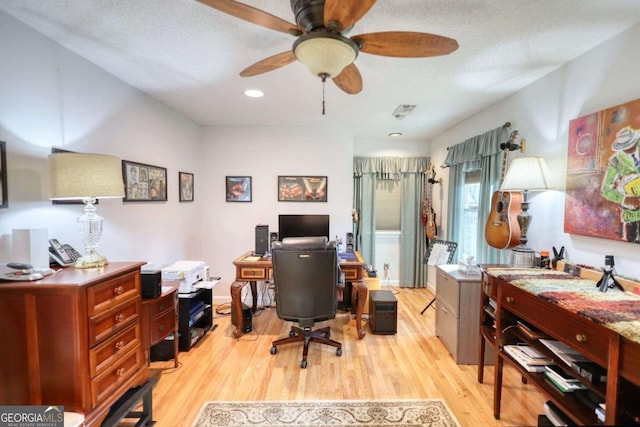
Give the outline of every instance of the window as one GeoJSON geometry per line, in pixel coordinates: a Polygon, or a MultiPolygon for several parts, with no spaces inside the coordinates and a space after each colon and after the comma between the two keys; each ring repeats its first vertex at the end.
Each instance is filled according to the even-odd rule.
{"type": "Polygon", "coordinates": [[[389,180],[378,181],[375,195],[376,205],[376,230],[381,231],[396,231],[401,229],[401,214],[402,196],[401,181],[389,180]]]}
{"type": "Polygon", "coordinates": [[[466,172],[464,176],[465,180],[463,198],[463,220],[461,226],[461,234],[462,238],[458,250],[459,257],[464,254],[476,257],[477,240],[478,232],[478,210],[480,187],[480,170],[473,170],[475,171],[466,172]]]}

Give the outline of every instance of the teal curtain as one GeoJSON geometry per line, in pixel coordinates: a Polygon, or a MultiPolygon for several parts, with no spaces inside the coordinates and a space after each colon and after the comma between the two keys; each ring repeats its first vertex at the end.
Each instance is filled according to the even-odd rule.
{"type": "Polygon", "coordinates": [[[478,211],[478,221],[476,259],[479,263],[502,263],[505,257],[504,252],[491,247],[486,242],[484,235],[484,230],[491,207],[491,198],[493,193],[498,190],[500,183],[500,175],[503,156],[503,152],[500,148],[500,144],[509,141],[510,126],[502,126],[448,148],[448,153],[444,163],[449,167],[449,181],[447,227],[447,240],[457,242],[461,241],[462,226],[459,214],[464,209],[464,197],[465,173],[469,171],[480,170],[481,177],[480,196],[478,211]]]}
{"type": "Polygon", "coordinates": [[[354,223],[354,232],[357,237],[357,248],[367,263],[373,263],[375,259],[375,191],[378,181],[387,180],[401,181],[402,187],[400,251],[399,281],[401,287],[426,287],[426,265],[422,262],[426,246],[425,231],[420,219],[421,208],[424,195],[424,175],[428,168],[430,160],[426,157],[397,158],[393,157],[354,157],[354,207],[360,220],[354,223]]]}

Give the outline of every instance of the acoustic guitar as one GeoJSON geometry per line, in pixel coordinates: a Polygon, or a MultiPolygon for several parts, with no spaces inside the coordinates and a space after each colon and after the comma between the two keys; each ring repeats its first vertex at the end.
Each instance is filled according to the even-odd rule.
{"type": "MultiPolygon", "coordinates": [[[[491,208],[485,228],[485,239],[490,246],[499,249],[507,249],[517,246],[520,242],[520,229],[517,219],[517,215],[521,210],[522,192],[501,191],[499,190],[493,193],[491,201],[491,208]]],[[[511,134],[509,142],[500,146],[503,147],[503,154],[500,184],[503,182],[506,171],[508,152],[513,147],[517,147],[513,142],[519,133],[515,129],[511,134]]]]}

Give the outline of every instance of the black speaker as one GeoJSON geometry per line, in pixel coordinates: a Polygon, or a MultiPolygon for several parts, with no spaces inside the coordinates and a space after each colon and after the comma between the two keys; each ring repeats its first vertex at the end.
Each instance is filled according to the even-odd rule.
{"type": "Polygon", "coordinates": [[[354,234],[350,232],[349,231],[346,235],[346,252],[349,253],[353,253],[355,249],[354,236],[354,234]]]}
{"type": "Polygon", "coordinates": [[[269,251],[270,243],[269,238],[270,240],[268,225],[257,225],[255,229],[255,255],[264,255],[269,251]]]}
{"type": "Polygon", "coordinates": [[[151,299],[158,298],[161,294],[161,270],[142,270],[141,273],[141,293],[142,299],[151,299]]]}
{"type": "Polygon", "coordinates": [[[278,241],[278,233],[276,232],[271,232],[270,235],[270,243],[272,243],[276,241],[278,241]]]}

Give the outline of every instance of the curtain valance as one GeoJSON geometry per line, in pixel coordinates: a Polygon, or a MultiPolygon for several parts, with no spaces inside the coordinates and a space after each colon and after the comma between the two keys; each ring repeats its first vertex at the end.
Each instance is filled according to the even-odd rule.
{"type": "Polygon", "coordinates": [[[430,160],[429,157],[354,157],[353,165],[354,169],[354,177],[359,177],[365,174],[375,174],[378,180],[399,180],[402,173],[423,173],[428,170],[430,160]]]}
{"type": "Polygon", "coordinates": [[[448,153],[444,163],[447,167],[464,163],[480,161],[482,157],[493,155],[501,151],[500,146],[501,143],[507,142],[510,128],[505,126],[500,127],[492,130],[480,135],[475,136],[463,142],[448,148],[448,153]]]}

